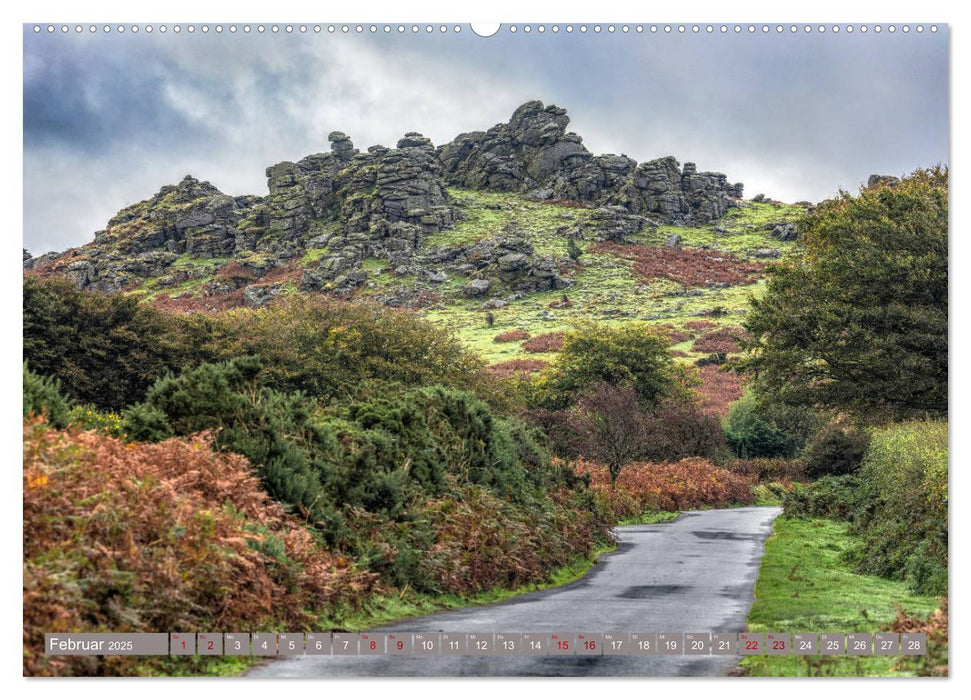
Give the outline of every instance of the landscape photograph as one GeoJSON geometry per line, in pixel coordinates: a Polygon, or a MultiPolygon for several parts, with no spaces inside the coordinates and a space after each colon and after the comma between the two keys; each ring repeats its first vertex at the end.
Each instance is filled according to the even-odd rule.
{"type": "Polygon", "coordinates": [[[468,25],[176,24],[23,25],[23,675],[290,678],[524,676],[675,677],[948,677],[949,36],[946,24],[794,25],[504,24],[485,37],[468,25]]]}

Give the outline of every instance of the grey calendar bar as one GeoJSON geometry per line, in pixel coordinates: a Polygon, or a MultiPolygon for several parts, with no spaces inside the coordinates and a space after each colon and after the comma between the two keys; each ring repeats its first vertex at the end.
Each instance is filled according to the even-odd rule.
{"type": "Polygon", "coordinates": [[[179,656],[214,655],[262,656],[319,655],[496,656],[543,656],[748,655],[905,656],[927,655],[927,639],[925,634],[867,633],[744,632],[740,633],[674,632],[637,633],[584,631],[545,633],[429,633],[328,632],[310,633],[198,633],[190,632],[158,633],[49,633],[45,635],[45,654],[50,655],[174,655],[179,656]]]}

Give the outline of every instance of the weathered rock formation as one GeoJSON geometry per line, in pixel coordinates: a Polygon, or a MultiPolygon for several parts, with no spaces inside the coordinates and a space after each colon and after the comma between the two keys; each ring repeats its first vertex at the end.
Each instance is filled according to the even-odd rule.
{"type": "Polygon", "coordinates": [[[630,212],[660,218],[666,223],[690,224],[707,222],[719,218],[742,196],[742,183],[730,184],[722,173],[697,172],[694,163],[685,163],[683,170],[672,156],[640,164],[625,156],[607,155],[595,156],[584,147],[580,135],[565,130],[570,121],[564,109],[532,100],[519,107],[508,122],[496,125],[487,131],[461,134],[454,141],[439,148],[438,156],[443,165],[445,177],[450,184],[475,189],[522,192],[535,199],[564,199],[622,206],[630,212]]]}
{"type": "Polygon", "coordinates": [[[268,195],[231,197],[208,183],[187,176],[177,185],[165,186],[151,198],[120,210],[90,244],[62,253],[31,258],[24,250],[24,268],[52,271],[72,278],[79,286],[113,292],[151,277],[159,287],[175,287],[201,274],[194,262],[223,267],[218,280],[205,288],[215,293],[244,288],[243,298],[257,306],[283,290],[280,282],[253,284],[272,270],[302,260],[296,273],[303,290],[351,290],[368,282],[368,274],[360,268],[364,258],[384,259],[396,274],[412,274],[424,284],[442,285],[454,274],[470,277],[463,293],[481,297],[499,286],[521,292],[563,288],[571,282],[561,277],[552,258],[538,256],[525,236],[515,230],[471,245],[426,251],[425,237],[452,227],[462,214],[447,192],[446,185],[491,191],[518,192],[533,200],[575,200],[594,208],[576,227],[563,226],[562,235],[621,242],[646,226],[655,228],[661,223],[698,224],[719,218],[742,194],[742,185],[729,183],[723,174],[698,172],[691,162],[681,167],[672,156],[639,164],[626,156],[590,154],[577,134],[565,131],[570,121],[564,109],[533,100],[516,109],[510,120],[486,131],[463,134],[438,149],[420,133],[408,133],[392,148],[373,146],[361,153],[344,132],[329,133],[330,150],[293,162],[285,161],[266,168],[268,195]]]}

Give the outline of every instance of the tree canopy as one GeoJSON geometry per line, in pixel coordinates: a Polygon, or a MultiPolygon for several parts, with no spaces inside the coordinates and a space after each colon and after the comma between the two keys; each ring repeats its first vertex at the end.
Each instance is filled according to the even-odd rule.
{"type": "Polygon", "coordinates": [[[856,197],[842,191],[838,198],[822,203],[800,223],[803,253],[770,268],[765,297],[754,300],[744,325],[750,336],[745,342],[746,355],[740,367],[756,374],[768,398],[794,405],[817,405],[890,418],[947,413],[948,344],[948,169],[938,167],[862,189],[856,197]]]}
{"type": "Polygon", "coordinates": [[[612,326],[587,323],[580,325],[566,334],[564,346],[553,363],[538,384],[536,403],[552,410],[564,409],[585,393],[602,384],[607,384],[632,389],[642,406],[651,407],[683,385],[686,377],[676,364],[668,348],[668,338],[645,323],[628,323],[612,326]]]}

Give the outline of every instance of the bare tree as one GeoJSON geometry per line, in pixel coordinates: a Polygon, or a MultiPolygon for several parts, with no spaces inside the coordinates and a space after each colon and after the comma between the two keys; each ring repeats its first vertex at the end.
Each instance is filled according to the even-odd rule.
{"type": "Polygon", "coordinates": [[[577,452],[608,465],[613,484],[621,469],[641,455],[645,447],[645,425],[647,418],[640,406],[636,392],[630,388],[601,383],[581,398],[570,412],[569,427],[575,435],[577,452]]]}

